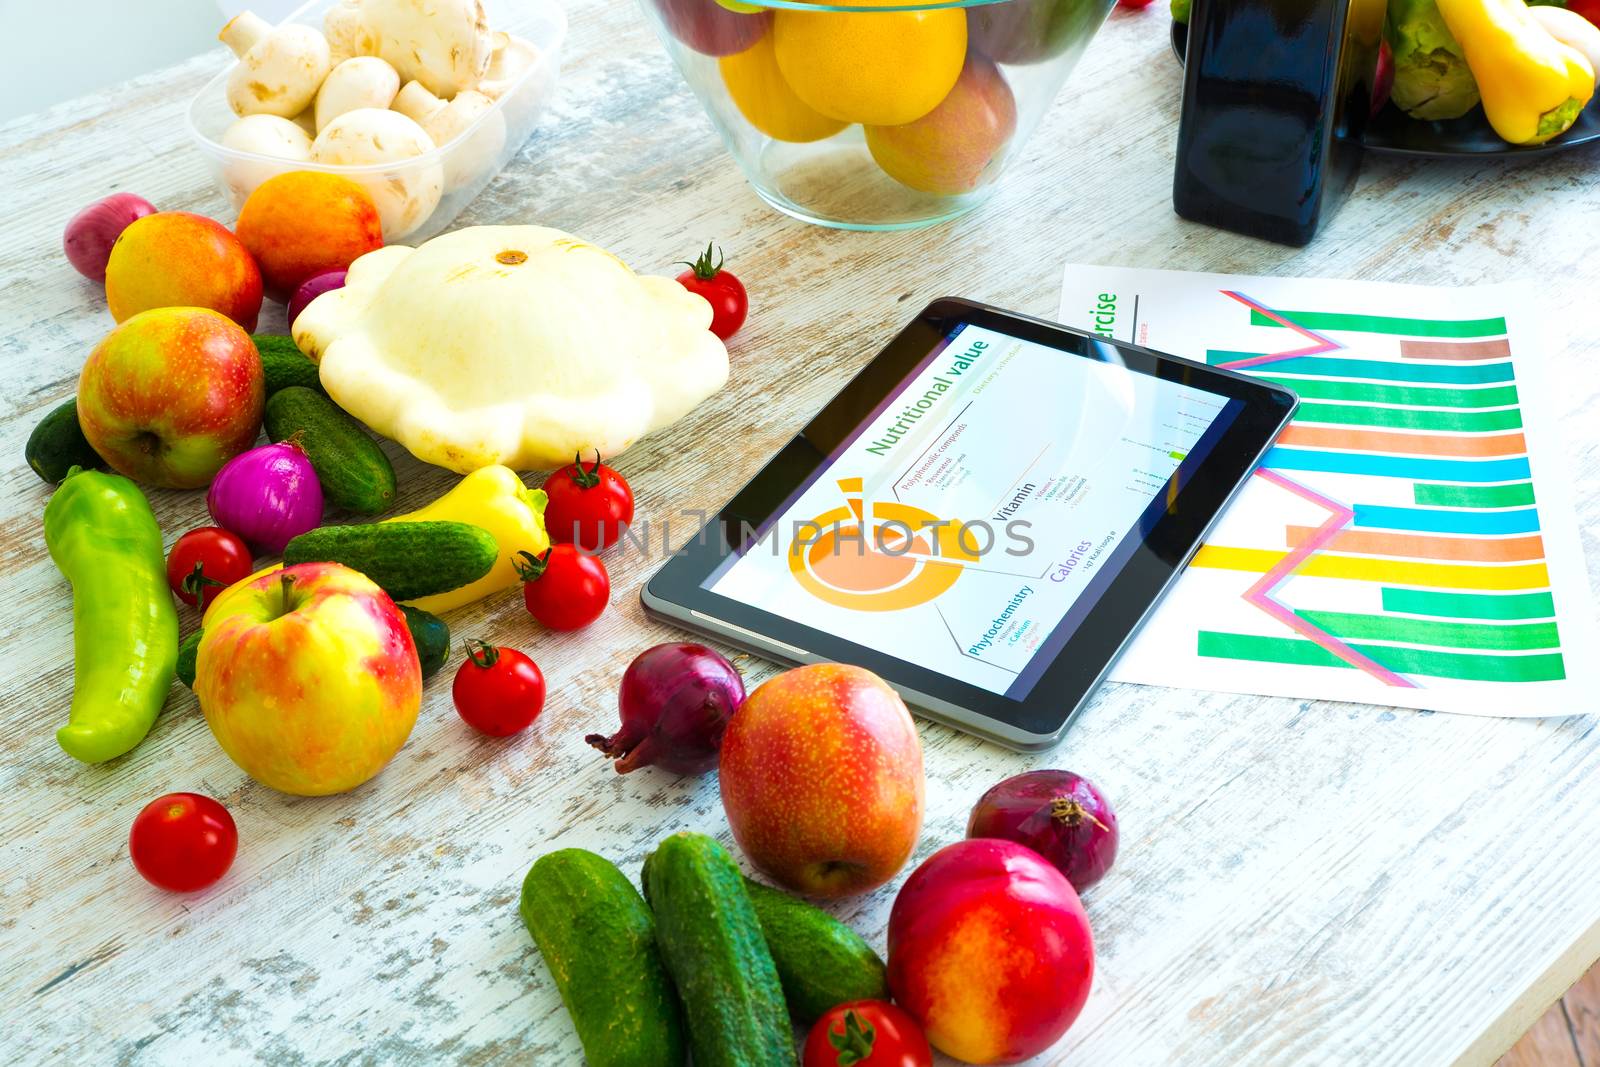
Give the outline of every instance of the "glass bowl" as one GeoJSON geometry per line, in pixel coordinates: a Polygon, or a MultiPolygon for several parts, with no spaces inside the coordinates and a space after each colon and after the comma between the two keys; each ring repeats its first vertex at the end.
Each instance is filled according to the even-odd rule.
{"type": "Polygon", "coordinates": [[[640,0],[647,16],[740,167],[763,200],[791,216],[817,224],[859,230],[901,229],[943,221],[969,210],[985,199],[1022,147],[1113,6],[1114,0],[958,0],[952,3],[908,4],[885,0],[830,4],[783,0],[640,0]]]}
{"type": "MultiPolygon", "coordinates": [[[[385,242],[407,239],[417,243],[442,231],[518,151],[534,130],[557,81],[560,48],[568,28],[565,13],[556,0],[483,0],[490,29],[508,35],[513,50],[532,45],[532,62],[505,86],[491,108],[449,142],[402,162],[351,166],[310,163],[237,150],[222,143],[224,133],[237,117],[226,102],[227,69],[215,77],[200,91],[188,109],[190,135],[206,159],[217,184],[237,211],[256,186],[279,173],[305,170],[331,172],[349,177],[369,187],[383,217],[385,242]]],[[[284,20],[322,28],[324,13],[339,0],[311,0],[284,20]]]]}

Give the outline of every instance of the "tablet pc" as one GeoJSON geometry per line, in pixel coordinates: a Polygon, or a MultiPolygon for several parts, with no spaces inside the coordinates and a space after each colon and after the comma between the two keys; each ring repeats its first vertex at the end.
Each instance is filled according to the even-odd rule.
{"type": "Polygon", "coordinates": [[[1014,748],[1036,750],[1053,746],[1298,404],[1293,392],[1259,380],[969,301],[951,298],[931,303],[647,583],[641,595],[648,613],[782,662],[846,661],[874,670],[926,716],[1014,748]]]}

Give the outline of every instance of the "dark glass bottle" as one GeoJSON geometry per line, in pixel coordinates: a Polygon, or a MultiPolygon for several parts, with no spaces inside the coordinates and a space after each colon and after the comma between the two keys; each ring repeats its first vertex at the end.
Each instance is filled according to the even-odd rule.
{"type": "Polygon", "coordinates": [[[1180,216],[1229,230],[1292,245],[1307,244],[1353,185],[1361,154],[1359,140],[1370,113],[1384,11],[1383,0],[1192,0],[1173,201],[1180,216]]]}

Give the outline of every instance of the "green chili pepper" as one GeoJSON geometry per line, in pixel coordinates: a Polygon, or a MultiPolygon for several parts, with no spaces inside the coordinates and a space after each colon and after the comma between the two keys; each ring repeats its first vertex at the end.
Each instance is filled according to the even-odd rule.
{"type": "Polygon", "coordinates": [[[178,618],[166,581],[161,532],[146,498],[131,480],[118,475],[72,468],[52,496],[44,512],[45,543],[55,563],[74,588],[75,679],[69,723],[57,732],[58,744],[70,755],[89,764],[111,759],[130,751],[148,734],[164,703],[174,674],[178,647],[178,618]]]}

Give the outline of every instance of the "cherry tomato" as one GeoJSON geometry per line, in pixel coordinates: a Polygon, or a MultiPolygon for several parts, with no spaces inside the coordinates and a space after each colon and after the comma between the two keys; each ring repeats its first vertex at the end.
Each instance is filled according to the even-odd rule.
{"type": "Polygon", "coordinates": [[[252,554],[242,539],[227,530],[217,527],[202,527],[184,533],[174,545],[167,559],[167,577],[173,592],[187,605],[196,606],[198,591],[203,599],[202,607],[207,607],[221,590],[251,575],[254,569],[252,554]]]}
{"type": "Polygon", "coordinates": [[[805,1040],[802,1067],[930,1067],[933,1056],[928,1042],[917,1022],[902,1009],[884,1001],[864,1000],[842,1004],[830,1010],[815,1023],[805,1040]]]}
{"type": "Polygon", "coordinates": [[[542,672],[530,658],[516,649],[492,646],[482,641],[474,641],[467,644],[466,658],[458,669],[452,688],[453,701],[461,718],[475,729],[490,736],[506,737],[526,729],[542,711],[546,694],[546,684],[542,672]]]}
{"type": "Polygon", "coordinates": [[[559,543],[573,543],[590,552],[599,551],[615,543],[634,516],[634,503],[630,485],[616,470],[602,463],[597,449],[594,466],[585,468],[580,455],[574,463],[553,473],[542,485],[549,499],[544,515],[546,528],[552,540],[559,543]]]}
{"type": "Polygon", "coordinates": [[[141,875],[154,886],[174,892],[188,892],[208,887],[222,878],[237,855],[237,830],[231,815],[219,802],[200,794],[181,792],[164,795],[145,806],[134,820],[129,839],[130,858],[141,875]]]}
{"type": "Polygon", "coordinates": [[[1569,0],[1567,5],[1568,9],[1582,16],[1593,24],[1600,26],[1600,0],[1569,0]]]}
{"type": "Polygon", "coordinates": [[[585,554],[572,544],[556,544],[541,557],[535,557],[529,552],[518,553],[524,559],[515,565],[524,582],[524,597],[527,610],[539,623],[552,630],[567,631],[581,629],[596,620],[607,605],[610,589],[609,576],[602,562],[594,556],[585,554]]]}
{"type": "Polygon", "coordinates": [[[1154,0],[1118,0],[1118,6],[1126,10],[1139,10],[1148,6],[1154,0]]]}
{"type": "Polygon", "coordinates": [[[724,341],[732,337],[744,323],[748,310],[748,298],[744,286],[736,276],[723,268],[723,258],[719,247],[716,263],[712,263],[712,245],[708,244],[706,251],[693,262],[683,261],[691,269],[677,275],[677,281],[688,290],[705,298],[711,305],[713,312],[711,331],[724,341]]]}

